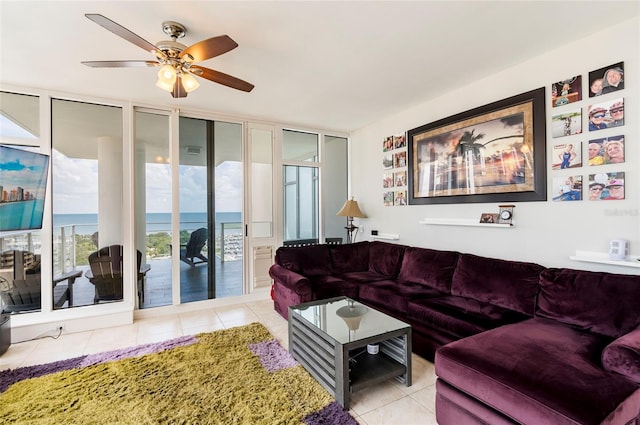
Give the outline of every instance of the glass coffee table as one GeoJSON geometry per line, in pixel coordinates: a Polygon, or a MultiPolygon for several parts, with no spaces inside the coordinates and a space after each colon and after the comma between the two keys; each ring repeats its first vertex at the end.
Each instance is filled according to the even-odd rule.
{"type": "Polygon", "coordinates": [[[346,297],[339,297],[316,301],[289,307],[289,350],[292,355],[345,409],[349,408],[351,393],[393,378],[407,386],[411,386],[411,329],[410,325],[346,297]]]}

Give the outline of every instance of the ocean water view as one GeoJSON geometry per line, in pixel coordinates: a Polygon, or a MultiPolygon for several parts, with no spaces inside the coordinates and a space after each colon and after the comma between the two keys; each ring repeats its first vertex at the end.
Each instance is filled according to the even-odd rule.
{"type": "MultiPolygon", "coordinates": [[[[77,234],[91,234],[97,231],[98,214],[53,214],[53,228],[57,228],[75,225],[77,234]]],[[[168,232],[171,226],[171,213],[146,213],[147,233],[168,232]]],[[[180,213],[180,229],[192,231],[196,228],[205,226],[207,222],[207,213],[188,212],[190,213],[180,213]]],[[[240,212],[217,212],[215,215],[215,221],[216,225],[223,223],[241,223],[242,215],[240,212]]]]}

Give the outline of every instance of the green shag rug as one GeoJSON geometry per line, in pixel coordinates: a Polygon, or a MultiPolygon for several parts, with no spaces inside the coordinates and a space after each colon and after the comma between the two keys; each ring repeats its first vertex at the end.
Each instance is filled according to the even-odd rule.
{"type": "Polygon", "coordinates": [[[263,325],[254,323],[249,325],[220,331],[179,338],[173,340],[35,366],[0,372],[0,418],[1,423],[36,424],[299,424],[357,424],[335,401],[277,342],[263,325]]]}

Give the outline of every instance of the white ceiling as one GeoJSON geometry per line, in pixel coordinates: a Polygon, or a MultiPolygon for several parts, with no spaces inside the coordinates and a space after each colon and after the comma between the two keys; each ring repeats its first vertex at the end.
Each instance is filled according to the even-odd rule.
{"type": "Polygon", "coordinates": [[[640,1],[512,1],[508,2],[464,1],[317,2],[295,1],[291,2],[143,1],[12,1],[0,0],[0,81],[4,84],[42,88],[107,98],[128,100],[156,106],[212,111],[309,127],[351,131],[449,91],[452,87],[466,84],[608,26],[640,15],[640,1]],[[175,99],[155,86],[157,68],[97,69],[80,65],[85,60],[153,60],[151,54],[120,38],[84,17],[84,13],[99,13],[117,22],[151,43],[167,38],[160,28],[164,20],[178,21],[187,27],[187,36],[179,41],[188,45],[213,36],[227,34],[240,45],[235,50],[200,64],[251,82],[257,87],[249,94],[203,80],[199,89],[184,99],[175,99]]]}

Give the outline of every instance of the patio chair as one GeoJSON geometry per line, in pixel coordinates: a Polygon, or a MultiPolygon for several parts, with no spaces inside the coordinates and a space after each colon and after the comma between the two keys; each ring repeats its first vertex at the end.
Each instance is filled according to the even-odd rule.
{"type": "Polygon", "coordinates": [[[195,267],[200,264],[204,264],[208,263],[208,258],[201,253],[201,252],[205,245],[208,237],[206,228],[200,228],[191,233],[190,238],[187,244],[181,244],[180,249],[180,259],[192,267],[195,267]]]}
{"type": "MultiPolygon", "coordinates": [[[[90,270],[87,271],[86,276],[95,287],[94,303],[98,303],[102,301],[117,301],[123,299],[123,245],[111,245],[101,249],[89,255],[90,270]]],[[[139,301],[141,304],[144,300],[144,281],[146,274],[150,268],[147,266],[141,266],[142,255],[140,251],[137,251],[137,286],[139,301]]]]}
{"type": "Polygon", "coordinates": [[[16,312],[37,310],[41,309],[41,290],[40,261],[39,257],[28,251],[12,250],[0,253],[0,294],[5,312],[16,312]]]}

